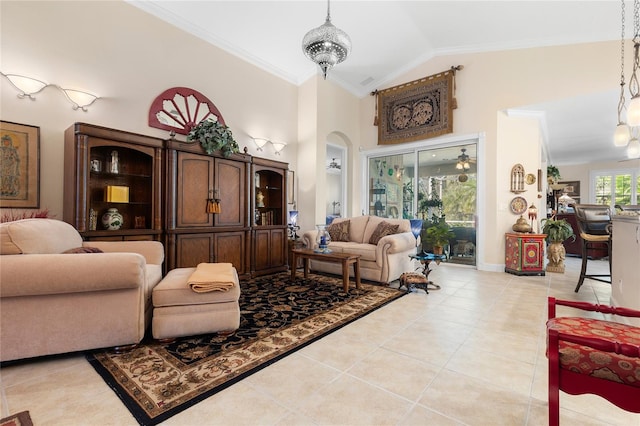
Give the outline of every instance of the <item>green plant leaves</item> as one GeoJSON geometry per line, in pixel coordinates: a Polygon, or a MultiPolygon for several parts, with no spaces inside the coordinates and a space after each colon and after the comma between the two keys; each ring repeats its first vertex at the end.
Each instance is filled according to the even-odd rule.
{"type": "Polygon", "coordinates": [[[573,230],[570,224],[564,219],[544,219],[541,221],[543,226],[542,231],[545,234],[547,234],[546,240],[549,242],[562,242],[566,240],[571,237],[575,239],[575,235],[573,230]]]}
{"type": "Polygon", "coordinates": [[[224,125],[217,121],[205,120],[192,128],[187,136],[187,141],[198,141],[207,154],[211,154],[215,151],[220,151],[224,157],[228,157],[233,153],[239,153],[239,147],[237,143],[234,139],[231,131],[228,126],[224,125]]]}

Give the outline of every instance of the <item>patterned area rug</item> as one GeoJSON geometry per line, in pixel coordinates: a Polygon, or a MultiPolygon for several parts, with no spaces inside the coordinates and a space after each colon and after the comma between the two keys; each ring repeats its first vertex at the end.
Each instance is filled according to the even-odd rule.
{"type": "Polygon", "coordinates": [[[393,288],[363,283],[359,290],[352,287],[347,295],[343,290],[341,278],[310,274],[308,279],[299,277],[292,283],[288,272],[241,282],[241,294],[240,298],[241,320],[240,328],[232,335],[223,337],[213,334],[178,339],[170,344],[161,344],[150,338],[145,339],[139,347],[129,353],[119,354],[109,351],[97,351],[86,354],[89,362],[118,395],[141,425],[155,425],[318,339],[406,294],[393,288]]]}

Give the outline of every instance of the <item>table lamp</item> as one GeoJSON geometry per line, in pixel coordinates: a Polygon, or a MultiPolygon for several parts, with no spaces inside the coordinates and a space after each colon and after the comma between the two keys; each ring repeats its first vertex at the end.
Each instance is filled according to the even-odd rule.
{"type": "MultiPolygon", "coordinates": [[[[416,239],[416,245],[418,248],[418,239],[421,233],[423,220],[419,219],[410,219],[410,224],[412,233],[416,239]]],[[[422,252],[421,247],[416,249],[416,254],[421,254],[421,251],[422,252]]]]}
{"type": "Polygon", "coordinates": [[[301,228],[299,227],[301,226],[297,225],[298,215],[299,212],[296,210],[291,210],[293,211],[289,211],[289,221],[288,225],[289,233],[289,238],[295,240],[297,240],[299,237],[296,232],[301,228]]]}
{"type": "Polygon", "coordinates": [[[531,221],[531,233],[536,233],[537,231],[537,207],[532,203],[530,207],[529,205],[528,212],[528,216],[531,221]],[[536,227],[534,227],[534,222],[536,223],[536,227]]]}

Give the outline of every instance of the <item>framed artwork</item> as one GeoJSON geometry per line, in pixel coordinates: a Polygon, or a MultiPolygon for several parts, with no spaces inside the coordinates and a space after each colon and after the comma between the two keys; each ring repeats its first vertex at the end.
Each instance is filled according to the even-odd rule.
{"type": "Polygon", "coordinates": [[[579,198],[580,196],[580,181],[561,181],[557,182],[560,184],[564,184],[568,185],[563,190],[566,194],[572,198],[579,198]]]}
{"type": "Polygon", "coordinates": [[[3,121],[0,121],[0,172],[1,177],[0,192],[0,208],[39,208],[40,194],[40,131],[39,127],[3,121]]]}
{"type": "Polygon", "coordinates": [[[295,204],[295,175],[294,171],[290,170],[287,170],[287,203],[290,204],[295,204]]]}
{"type": "Polygon", "coordinates": [[[377,107],[379,116],[378,129],[378,144],[396,144],[430,138],[453,132],[453,71],[447,71],[438,74],[386,89],[377,92],[377,107]]]}

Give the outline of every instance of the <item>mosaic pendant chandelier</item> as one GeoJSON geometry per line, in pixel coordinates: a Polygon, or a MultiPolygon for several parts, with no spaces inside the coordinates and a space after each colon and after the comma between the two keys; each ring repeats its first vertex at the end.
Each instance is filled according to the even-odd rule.
{"type": "Polygon", "coordinates": [[[334,26],[330,20],[330,5],[329,0],[327,2],[327,16],[324,24],[307,32],[303,39],[302,44],[303,51],[308,58],[320,66],[323,72],[324,79],[326,79],[327,71],[332,67],[346,59],[351,50],[351,41],[349,36],[343,31],[334,26]]]}

